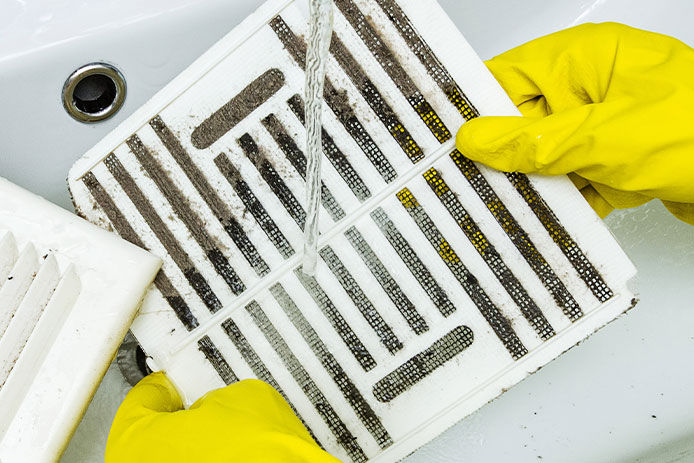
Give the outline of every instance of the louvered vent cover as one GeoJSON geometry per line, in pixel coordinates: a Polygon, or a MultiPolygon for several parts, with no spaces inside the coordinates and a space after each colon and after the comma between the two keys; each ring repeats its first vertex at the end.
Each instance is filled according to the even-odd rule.
{"type": "Polygon", "coordinates": [[[163,270],[132,330],[156,365],[164,369],[191,402],[209,390],[247,377],[261,378],[280,390],[323,447],[346,461],[396,461],[634,305],[627,283],[636,272],[615,241],[566,178],[544,179],[495,172],[471,162],[454,149],[454,133],[463,122],[479,115],[518,113],[434,0],[338,0],[325,95],[322,236],[317,277],[306,277],[299,268],[305,212],[303,197],[305,172],[303,95],[307,2],[272,0],[207,53],[89,153],[71,171],[70,184],[77,206],[94,222],[109,225],[124,238],[164,258],[163,270]]]}
{"type": "Polygon", "coordinates": [[[126,331],[145,291],[158,268],[158,259],[52,204],[0,178],[0,462],[30,462],[57,461],[126,331]]]}

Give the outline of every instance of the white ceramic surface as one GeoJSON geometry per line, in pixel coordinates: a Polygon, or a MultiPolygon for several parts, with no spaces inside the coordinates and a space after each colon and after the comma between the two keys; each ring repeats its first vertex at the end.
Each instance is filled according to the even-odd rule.
{"type": "MultiPolygon", "coordinates": [[[[694,374],[691,365],[694,349],[694,228],[672,219],[660,204],[652,203],[637,210],[615,213],[606,221],[639,269],[641,302],[637,308],[459,424],[407,459],[408,463],[431,462],[657,462],[694,461],[694,374]]],[[[64,179],[68,168],[77,158],[259,5],[261,0],[32,0],[0,0],[0,175],[69,208],[64,179]],[[94,60],[104,60],[119,66],[127,80],[129,94],[124,108],[109,122],[86,126],[70,119],[61,107],[60,90],[66,77],[78,66],[94,60]]],[[[440,0],[480,56],[487,58],[532,38],[582,22],[611,20],[669,34],[694,46],[694,2],[687,0],[490,0],[440,0]]],[[[62,461],[67,462],[101,462],[107,427],[125,390],[116,370],[111,369],[62,461]]]]}

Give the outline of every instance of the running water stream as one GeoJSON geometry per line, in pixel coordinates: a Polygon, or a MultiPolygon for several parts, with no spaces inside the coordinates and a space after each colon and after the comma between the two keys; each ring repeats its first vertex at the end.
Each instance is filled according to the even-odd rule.
{"type": "Polygon", "coordinates": [[[308,275],[315,275],[318,255],[317,247],[319,235],[319,214],[321,202],[322,129],[321,117],[322,113],[325,73],[333,27],[333,0],[310,0],[310,26],[306,68],[305,104],[307,152],[306,197],[307,213],[304,234],[304,245],[303,272],[308,275]]]}

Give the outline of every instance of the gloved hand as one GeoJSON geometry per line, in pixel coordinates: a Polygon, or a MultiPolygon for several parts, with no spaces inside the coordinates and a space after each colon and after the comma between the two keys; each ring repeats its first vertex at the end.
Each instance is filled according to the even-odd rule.
{"type": "Polygon", "coordinates": [[[211,392],[197,401],[189,410],[183,410],[182,402],[173,385],[163,373],[154,373],[144,379],[131,390],[118,410],[108,438],[105,463],[180,463],[265,462],[269,463],[300,462],[333,463],[339,461],[320,449],[280,394],[267,384],[257,380],[246,380],[211,392]]]}
{"type": "Polygon", "coordinates": [[[672,213],[684,221],[694,225],[694,50],[676,39],[614,23],[582,25],[540,38],[507,52],[487,62],[487,66],[525,117],[482,117],[464,124],[457,137],[458,148],[467,157],[503,171],[535,172],[548,175],[568,174],[594,209],[603,217],[616,208],[635,207],[658,197],[672,213]]]}

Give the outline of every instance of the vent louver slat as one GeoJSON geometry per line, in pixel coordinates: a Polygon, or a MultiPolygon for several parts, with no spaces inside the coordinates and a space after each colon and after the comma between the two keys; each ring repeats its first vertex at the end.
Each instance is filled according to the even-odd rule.
{"type": "Polygon", "coordinates": [[[5,233],[3,237],[0,241],[0,288],[3,285],[14,265],[18,256],[16,244],[14,237],[11,233],[5,233]]]}
{"type": "MultiPolygon", "coordinates": [[[[54,254],[48,254],[42,264],[17,310],[12,318],[6,331],[0,338],[0,387],[2,387],[37,324],[52,296],[60,279],[60,271],[54,254]]],[[[50,346],[44,343],[44,349],[50,346]]]]}
{"type": "Polygon", "coordinates": [[[0,336],[3,336],[11,320],[30,286],[39,267],[38,257],[35,249],[32,244],[27,244],[20,254],[16,262],[9,275],[5,280],[0,288],[0,307],[4,308],[0,314],[0,336]]]}

